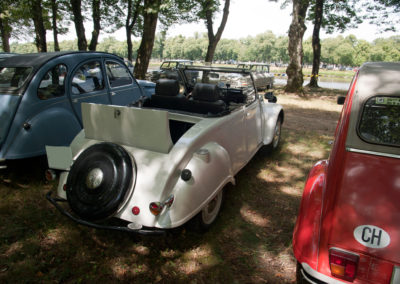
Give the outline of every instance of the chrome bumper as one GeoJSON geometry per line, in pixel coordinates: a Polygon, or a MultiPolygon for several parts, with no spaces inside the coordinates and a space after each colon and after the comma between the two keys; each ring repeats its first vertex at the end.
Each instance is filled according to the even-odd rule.
{"type": "Polygon", "coordinates": [[[66,202],[66,199],[56,198],[51,197],[52,191],[49,191],[46,195],[46,199],[54,206],[64,215],[79,224],[98,229],[103,229],[120,231],[138,234],[143,235],[163,235],[167,232],[165,230],[157,229],[145,229],[139,228],[141,229],[130,228],[130,223],[127,227],[103,225],[99,224],[80,219],[74,216],[68,212],[57,203],[62,202],[66,202]]]}

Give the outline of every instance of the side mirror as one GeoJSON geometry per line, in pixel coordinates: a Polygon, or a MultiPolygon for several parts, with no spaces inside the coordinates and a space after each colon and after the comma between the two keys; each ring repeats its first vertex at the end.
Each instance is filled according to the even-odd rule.
{"type": "Polygon", "coordinates": [[[272,103],[276,103],[277,101],[277,97],[273,95],[273,92],[266,92],[264,95],[264,97],[267,101],[268,99],[268,102],[272,103]]]}
{"type": "Polygon", "coordinates": [[[337,99],[337,104],[340,105],[344,105],[345,99],[347,97],[343,96],[339,96],[337,99]]]}

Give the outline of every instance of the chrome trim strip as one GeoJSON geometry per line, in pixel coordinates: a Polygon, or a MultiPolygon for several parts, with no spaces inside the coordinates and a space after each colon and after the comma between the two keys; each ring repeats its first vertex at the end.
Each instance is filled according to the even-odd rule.
{"type": "Polygon", "coordinates": [[[393,284],[400,283],[400,268],[399,266],[395,266],[393,270],[392,278],[390,283],[393,284]]]}
{"type": "Polygon", "coordinates": [[[312,269],[308,264],[303,262],[304,263],[301,263],[302,268],[311,276],[321,281],[331,284],[344,284],[349,282],[343,282],[328,276],[312,269]]]}
{"type": "Polygon", "coordinates": [[[348,148],[347,146],[346,150],[350,152],[352,152],[364,154],[369,154],[378,156],[382,156],[387,157],[400,159],[400,155],[386,153],[370,151],[366,150],[357,149],[353,148],[348,148]]]}

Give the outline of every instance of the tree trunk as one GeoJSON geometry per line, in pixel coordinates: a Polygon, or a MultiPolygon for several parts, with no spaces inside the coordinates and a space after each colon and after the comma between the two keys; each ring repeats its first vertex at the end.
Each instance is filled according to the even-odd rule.
{"type": "Polygon", "coordinates": [[[309,5],[309,0],[293,0],[293,9],[292,22],[289,29],[289,41],[288,50],[290,58],[290,62],[287,68],[286,72],[288,76],[288,80],[285,89],[286,93],[287,92],[303,93],[303,75],[302,71],[303,51],[302,41],[306,28],[305,24],[305,20],[307,9],[309,5]]]}
{"type": "Polygon", "coordinates": [[[309,86],[312,87],[318,88],[318,81],[320,61],[321,54],[320,33],[321,26],[322,22],[323,12],[324,0],[316,0],[315,9],[315,19],[312,40],[313,56],[313,60],[312,73],[310,81],[309,86]]]}
{"type": "Polygon", "coordinates": [[[225,3],[223,11],[223,15],[220,26],[219,27],[216,34],[214,36],[213,27],[213,12],[211,8],[213,3],[213,1],[211,0],[207,0],[206,4],[206,25],[208,33],[209,45],[208,43],[207,51],[205,59],[205,62],[209,62],[212,63],[216,48],[218,43],[221,38],[224,29],[228,18],[229,12],[230,0],[225,0],[225,3]]]}
{"type": "Polygon", "coordinates": [[[54,38],[54,51],[60,51],[60,49],[58,39],[58,34],[57,21],[58,7],[57,0],[51,0],[52,18],[53,40],[54,38]]]}
{"type": "Polygon", "coordinates": [[[47,52],[46,37],[46,31],[44,26],[42,10],[42,1],[40,0],[36,0],[31,2],[31,16],[34,24],[35,34],[35,42],[38,52],[47,52]]]}
{"type": "Polygon", "coordinates": [[[131,37],[132,33],[132,30],[136,23],[139,13],[139,8],[141,1],[142,0],[135,0],[135,9],[132,16],[132,14],[133,0],[128,0],[128,6],[127,17],[125,25],[127,41],[128,61],[132,61],[133,58],[132,53],[133,55],[132,48],[132,41],[131,37]]]}
{"type": "Polygon", "coordinates": [[[155,33],[157,25],[158,15],[160,6],[162,0],[145,0],[144,3],[143,26],[143,33],[141,43],[139,47],[134,70],[135,76],[138,79],[145,79],[145,77],[151,56],[155,38],[155,33]]]}
{"type": "Polygon", "coordinates": [[[96,51],[96,48],[98,43],[98,39],[101,27],[100,25],[101,15],[100,8],[101,0],[93,0],[92,3],[92,10],[93,26],[92,37],[89,46],[89,50],[92,51],[96,51]]]}
{"type": "Polygon", "coordinates": [[[81,8],[81,0],[71,0],[70,2],[73,15],[73,19],[75,26],[78,42],[78,49],[81,51],[86,51],[87,49],[87,43],[85,35],[85,29],[83,23],[83,18],[81,8]]]}
{"type": "MultiPolygon", "coordinates": [[[[0,31],[1,35],[2,45],[3,52],[10,52],[10,48],[9,41],[11,36],[10,33],[11,27],[9,26],[7,18],[4,18],[0,17],[0,31]]],[[[0,9],[0,13],[2,12],[0,9]]]]}

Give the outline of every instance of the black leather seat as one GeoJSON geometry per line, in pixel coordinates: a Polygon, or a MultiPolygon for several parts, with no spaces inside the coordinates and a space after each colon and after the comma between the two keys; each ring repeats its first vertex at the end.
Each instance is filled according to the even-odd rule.
{"type": "Polygon", "coordinates": [[[224,101],[220,99],[220,93],[217,85],[201,83],[197,83],[194,88],[192,92],[192,100],[188,101],[189,111],[197,113],[206,114],[218,114],[222,113],[226,111],[227,107],[224,101]]]}
{"type": "Polygon", "coordinates": [[[156,83],[155,90],[155,94],[148,100],[144,101],[143,106],[146,107],[152,107],[170,109],[181,109],[182,101],[186,100],[186,96],[179,94],[180,90],[180,86],[178,80],[168,79],[159,79],[156,83]]]}

